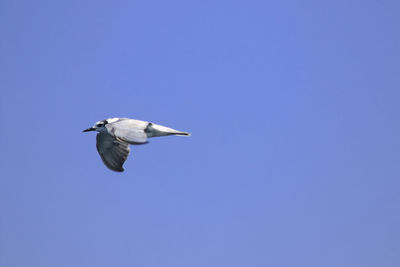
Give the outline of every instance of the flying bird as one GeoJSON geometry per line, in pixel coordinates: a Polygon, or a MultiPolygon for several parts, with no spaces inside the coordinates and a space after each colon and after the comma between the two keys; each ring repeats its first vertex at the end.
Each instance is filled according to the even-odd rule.
{"type": "Polygon", "coordinates": [[[83,132],[96,131],[98,132],[96,139],[96,147],[104,164],[111,170],[119,172],[123,172],[124,170],[122,166],[127,159],[130,151],[130,145],[144,144],[148,142],[147,139],[153,137],[173,135],[178,135],[189,136],[191,133],[178,131],[171,128],[144,121],[126,118],[111,118],[99,121],[93,126],[87,129],[83,130],[83,132]]]}

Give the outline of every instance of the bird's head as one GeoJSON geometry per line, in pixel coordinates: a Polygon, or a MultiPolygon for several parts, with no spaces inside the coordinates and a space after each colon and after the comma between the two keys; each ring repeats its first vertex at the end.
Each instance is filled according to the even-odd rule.
{"type": "Polygon", "coordinates": [[[105,125],[109,122],[107,120],[104,120],[96,122],[93,126],[87,129],[83,130],[83,132],[96,131],[100,132],[105,129],[105,125]]]}

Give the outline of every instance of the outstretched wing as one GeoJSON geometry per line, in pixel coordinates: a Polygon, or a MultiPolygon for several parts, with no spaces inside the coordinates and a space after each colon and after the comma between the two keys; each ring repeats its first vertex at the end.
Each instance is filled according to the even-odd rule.
{"type": "Polygon", "coordinates": [[[147,136],[145,130],[149,123],[144,121],[129,119],[119,119],[117,122],[110,123],[105,126],[110,134],[123,141],[127,143],[134,144],[139,144],[147,142],[147,136]]]}
{"type": "Polygon", "coordinates": [[[129,144],[121,140],[115,138],[109,134],[100,132],[96,137],[96,146],[97,150],[100,155],[103,162],[108,168],[114,171],[120,172],[124,171],[123,167],[122,167],[128,156],[130,151],[129,144]]]}

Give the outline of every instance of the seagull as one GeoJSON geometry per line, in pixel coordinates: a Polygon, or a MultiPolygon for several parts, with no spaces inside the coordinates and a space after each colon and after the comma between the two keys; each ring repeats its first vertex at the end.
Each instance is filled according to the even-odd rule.
{"type": "Polygon", "coordinates": [[[96,139],[96,147],[104,164],[110,169],[117,172],[123,172],[124,170],[122,166],[127,159],[130,151],[130,144],[135,145],[148,143],[147,139],[153,137],[175,135],[189,136],[191,133],[178,131],[164,126],[145,121],[126,118],[110,118],[96,122],[95,125],[87,129],[83,130],[83,132],[96,131],[98,132],[96,139]]]}

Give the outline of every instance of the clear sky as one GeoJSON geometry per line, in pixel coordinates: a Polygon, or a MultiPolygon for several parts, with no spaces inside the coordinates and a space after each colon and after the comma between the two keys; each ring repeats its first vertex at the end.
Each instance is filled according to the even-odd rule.
{"type": "Polygon", "coordinates": [[[190,1],[180,0],[158,1],[42,1],[1,0],[0,5],[0,168],[0,267],[129,267],[225,267],[396,267],[400,266],[400,30],[400,2],[396,0],[274,1],[190,1]],[[150,140],[150,144],[132,148],[124,173],[112,172],[103,165],[95,147],[95,133],[81,133],[95,122],[110,117],[127,117],[150,121],[192,133],[191,137],[167,137],[150,140]]]}

